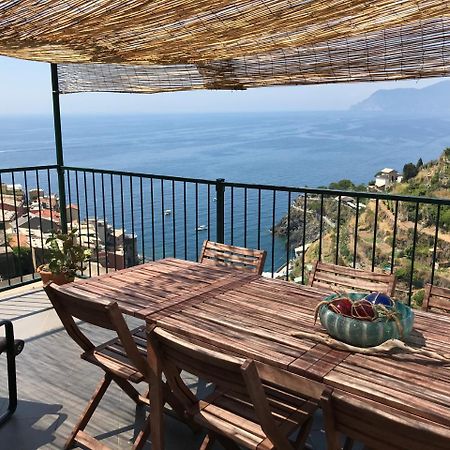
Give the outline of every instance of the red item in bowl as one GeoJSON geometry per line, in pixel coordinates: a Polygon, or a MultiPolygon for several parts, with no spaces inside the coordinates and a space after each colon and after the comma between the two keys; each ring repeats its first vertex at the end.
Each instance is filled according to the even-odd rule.
{"type": "Polygon", "coordinates": [[[353,304],[351,300],[347,298],[339,298],[334,300],[329,303],[329,309],[331,309],[335,313],[350,317],[351,315],[352,306],[353,304]]]}
{"type": "Polygon", "coordinates": [[[362,320],[373,320],[376,314],[374,307],[372,303],[366,300],[362,300],[353,303],[351,309],[351,317],[362,320]]]}

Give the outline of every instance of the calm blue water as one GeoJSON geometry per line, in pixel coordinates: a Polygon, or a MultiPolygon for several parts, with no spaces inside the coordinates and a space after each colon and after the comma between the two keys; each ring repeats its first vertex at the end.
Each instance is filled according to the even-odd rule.
{"type": "MultiPolygon", "coordinates": [[[[416,161],[420,156],[425,161],[436,157],[450,142],[450,117],[403,117],[372,115],[357,115],[347,112],[295,113],[156,115],[127,116],[81,117],[72,116],[63,118],[63,132],[66,164],[74,165],[206,178],[222,177],[232,181],[257,182],[303,186],[319,186],[345,177],[361,183],[369,181],[378,170],[387,166],[401,169],[406,161],[416,161]]],[[[51,117],[0,118],[0,167],[55,163],[51,117]]]]}
{"type": "MultiPolygon", "coordinates": [[[[383,166],[401,169],[406,162],[416,162],[419,157],[426,161],[437,157],[450,142],[450,117],[402,117],[340,112],[295,113],[217,114],[63,117],[63,135],[66,165],[215,179],[224,178],[230,181],[298,186],[320,186],[345,178],[358,182],[368,182],[383,166]]],[[[0,118],[0,168],[5,168],[55,163],[52,117],[0,118]]],[[[178,257],[184,255],[183,186],[176,186],[175,199],[176,219],[162,215],[163,208],[173,209],[170,183],[164,187],[164,206],[160,201],[160,185],[155,185],[155,256],[161,257],[163,247],[167,257],[176,249],[178,257]]],[[[236,245],[258,246],[254,230],[258,222],[256,193],[249,191],[249,207],[246,212],[243,206],[244,192],[236,189],[233,208],[234,213],[232,229],[230,195],[226,204],[226,239],[231,242],[231,232],[236,245]],[[245,225],[250,230],[245,241],[245,225]]],[[[150,186],[144,183],[143,201],[147,206],[142,214],[136,206],[139,201],[139,184],[132,186],[136,202],[133,207],[125,200],[123,218],[126,231],[134,230],[138,236],[139,253],[151,256],[153,250],[150,229],[150,186]],[[146,228],[142,234],[142,223],[146,228]]],[[[207,237],[205,232],[195,233],[196,226],[207,223],[207,191],[200,187],[198,215],[195,211],[195,193],[192,186],[188,186],[187,207],[187,224],[188,257],[194,258],[198,247],[191,242],[200,242],[207,237]]],[[[286,261],[285,242],[275,238],[273,262],[271,235],[273,200],[268,192],[262,197],[261,246],[269,252],[266,269],[277,268],[286,261]]],[[[88,186],[87,208],[82,208],[81,217],[92,216],[96,206],[101,216],[101,199],[94,206],[92,186],[88,186]]],[[[279,219],[287,210],[288,197],[279,195],[275,207],[275,220],[279,219]]],[[[112,210],[108,205],[112,194],[106,185],[106,217],[112,222],[112,210]]],[[[122,226],[122,210],[119,202],[114,213],[117,228],[122,226]]],[[[211,223],[214,223],[214,189],[210,191],[211,223]]],[[[125,179],[125,199],[129,197],[129,185],[125,179]]],[[[72,179],[72,202],[76,201],[74,183],[72,179]]],[[[97,199],[100,190],[97,178],[97,199]]]]}

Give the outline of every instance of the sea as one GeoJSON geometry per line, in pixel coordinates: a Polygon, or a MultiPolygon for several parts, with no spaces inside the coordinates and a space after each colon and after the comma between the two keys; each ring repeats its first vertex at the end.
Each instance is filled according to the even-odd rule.
{"type": "MultiPolygon", "coordinates": [[[[222,178],[233,182],[310,187],[325,186],[334,181],[349,179],[356,183],[367,183],[385,166],[401,171],[406,162],[426,161],[437,158],[445,147],[450,146],[450,116],[401,115],[347,111],[188,114],[106,115],[63,116],[62,122],[65,165],[208,179],[222,178]]],[[[0,168],[7,168],[51,164],[55,163],[53,124],[50,116],[0,117],[0,168]]],[[[285,259],[285,241],[275,238],[273,257],[270,228],[272,219],[268,213],[263,225],[262,246],[269,250],[268,268],[276,271],[285,259]]],[[[234,220],[233,231],[238,244],[256,245],[255,239],[244,239],[242,228],[254,226],[257,220],[254,213],[248,210],[249,220],[243,220],[242,213],[234,220]]],[[[183,240],[183,225],[176,222],[174,234],[170,229],[164,243],[170,249],[172,237],[179,243],[183,240]]],[[[278,202],[276,208],[276,221],[287,211],[286,205],[278,202]]],[[[235,211],[243,211],[243,198],[240,194],[234,201],[235,211]]],[[[130,229],[132,212],[125,208],[125,226],[130,229]]],[[[188,257],[194,257],[199,248],[190,248],[188,257]]],[[[194,199],[191,195],[187,210],[194,209],[194,199]]],[[[149,238],[141,246],[150,253],[149,238]]],[[[139,230],[139,213],[133,225],[139,230]]],[[[191,233],[198,221],[189,225],[191,233]]],[[[168,227],[172,222],[172,218],[165,218],[168,227]]],[[[201,216],[200,223],[204,223],[207,217],[201,216]]],[[[140,241],[139,231],[135,231],[140,241]]]]}

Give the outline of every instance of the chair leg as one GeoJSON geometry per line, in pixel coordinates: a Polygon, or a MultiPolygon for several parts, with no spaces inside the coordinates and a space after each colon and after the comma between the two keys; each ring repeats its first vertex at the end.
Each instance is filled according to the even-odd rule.
{"type": "Polygon", "coordinates": [[[205,437],[200,446],[199,450],[210,450],[216,439],[216,435],[213,433],[208,433],[205,437]]]}
{"type": "Polygon", "coordinates": [[[84,430],[98,405],[109,386],[112,380],[111,374],[106,373],[103,378],[98,385],[92,396],[85,409],[71,433],[65,444],[64,448],[65,450],[71,448],[74,444],[76,440],[76,436],[78,432],[84,430]]]}
{"type": "Polygon", "coordinates": [[[306,441],[310,433],[313,422],[313,418],[311,417],[305,421],[300,429],[299,433],[295,442],[294,446],[296,450],[300,450],[304,448],[306,443],[306,441]]]}
{"type": "Polygon", "coordinates": [[[134,450],[138,450],[142,449],[146,442],[150,434],[151,430],[150,415],[148,415],[148,417],[144,425],[136,438],[132,448],[134,450]]]}

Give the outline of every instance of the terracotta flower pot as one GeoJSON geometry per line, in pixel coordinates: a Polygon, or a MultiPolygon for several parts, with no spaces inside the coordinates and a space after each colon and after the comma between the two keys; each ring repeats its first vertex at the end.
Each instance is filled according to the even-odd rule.
{"type": "Polygon", "coordinates": [[[61,285],[66,284],[73,281],[73,279],[71,278],[67,278],[65,274],[61,273],[59,274],[55,274],[50,271],[45,270],[42,265],[37,268],[37,274],[38,272],[41,277],[42,281],[44,285],[51,281],[58,285],[61,285]]]}

